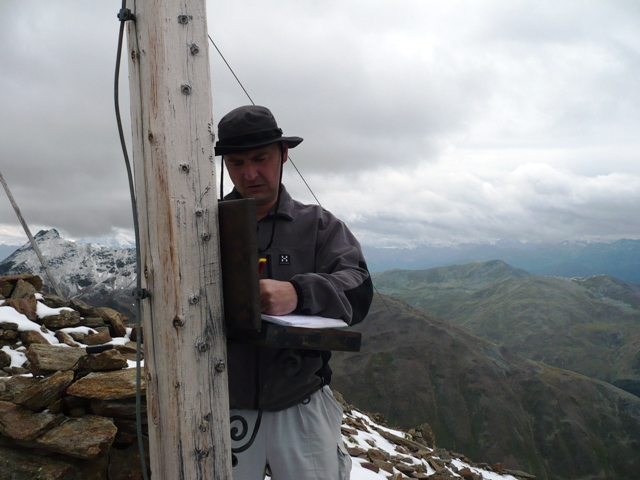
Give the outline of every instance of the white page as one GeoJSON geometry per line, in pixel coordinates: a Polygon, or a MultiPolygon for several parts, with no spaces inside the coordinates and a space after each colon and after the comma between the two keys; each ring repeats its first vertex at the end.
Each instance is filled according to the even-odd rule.
{"type": "Polygon", "coordinates": [[[262,314],[262,319],[268,322],[281,325],[308,328],[344,328],[348,327],[348,324],[342,320],[317,316],[301,315],[295,315],[291,314],[282,316],[274,316],[262,314]]]}

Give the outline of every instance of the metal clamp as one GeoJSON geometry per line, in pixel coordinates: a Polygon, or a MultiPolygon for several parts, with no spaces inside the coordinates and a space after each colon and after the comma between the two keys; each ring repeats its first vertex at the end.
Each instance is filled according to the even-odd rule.
{"type": "Polygon", "coordinates": [[[136,300],[140,300],[148,298],[151,296],[150,292],[146,289],[142,288],[140,289],[136,289],[132,291],[132,295],[136,300]]]}
{"type": "Polygon", "coordinates": [[[135,21],[135,16],[130,9],[126,8],[122,8],[119,12],[117,16],[118,18],[121,22],[125,22],[131,20],[131,21],[135,21]]]}

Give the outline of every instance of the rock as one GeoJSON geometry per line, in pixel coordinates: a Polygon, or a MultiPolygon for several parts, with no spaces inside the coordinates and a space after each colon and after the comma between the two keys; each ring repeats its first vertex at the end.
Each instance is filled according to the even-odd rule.
{"type": "Polygon", "coordinates": [[[33,321],[37,321],[37,302],[35,296],[31,295],[31,296],[24,298],[10,298],[5,301],[2,306],[5,307],[11,307],[20,313],[24,314],[29,320],[33,321]]]}
{"type": "Polygon", "coordinates": [[[87,345],[99,345],[104,344],[110,342],[112,338],[107,330],[98,333],[85,336],[83,342],[87,345]]]}
{"type": "Polygon", "coordinates": [[[43,286],[42,278],[37,275],[29,274],[21,274],[17,275],[14,275],[2,277],[0,280],[3,280],[9,282],[15,286],[20,280],[30,283],[38,292],[42,290],[43,286]]]}
{"type": "Polygon", "coordinates": [[[39,379],[31,377],[26,377],[16,376],[4,381],[0,381],[0,401],[13,401],[19,394],[33,385],[38,383],[39,379]]]}
{"type": "Polygon", "coordinates": [[[80,357],[86,355],[85,349],[79,348],[70,348],[51,345],[47,343],[46,345],[30,345],[26,353],[28,359],[31,364],[31,370],[36,375],[41,375],[50,372],[70,370],[75,367],[80,357]]]}
{"type": "Polygon", "coordinates": [[[12,402],[34,411],[39,411],[54,403],[63,396],[68,386],[73,382],[74,374],[71,370],[66,372],[58,372],[46,378],[42,379],[19,394],[12,402]]]}
{"type": "Polygon", "coordinates": [[[17,282],[15,287],[11,294],[11,298],[17,299],[24,298],[24,299],[32,297],[37,291],[32,284],[25,281],[20,278],[17,282]]]}
{"type": "Polygon", "coordinates": [[[416,431],[421,434],[422,438],[426,444],[430,448],[435,448],[435,435],[433,431],[428,423],[424,423],[416,428],[416,431]]]}
{"type": "MultiPolygon", "coordinates": [[[[132,419],[136,417],[136,405],[135,398],[129,398],[131,399],[114,400],[105,401],[105,400],[94,399],[90,401],[91,410],[97,415],[120,418],[130,418],[132,419]]],[[[146,402],[142,398],[141,405],[141,411],[145,416],[146,412],[146,402]]]]}
{"type": "Polygon", "coordinates": [[[137,440],[137,426],[135,420],[129,419],[115,418],[114,423],[118,430],[114,443],[123,444],[130,444],[137,440]]]}
{"type": "Polygon", "coordinates": [[[464,467],[458,471],[458,474],[465,480],[480,480],[481,478],[480,476],[471,471],[468,467],[464,467]]]}
{"type": "Polygon", "coordinates": [[[103,371],[120,370],[128,366],[127,361],[117,350],[113,349],[98,353],[87,355],[79,359],[77,369],[81,371],[103,371]]]}
{"type": "Polygon", "coordinates": [[[496,463],[492,465],[492,470],[497,473],[502,474],[503,472],[503,467],[501,463],[496,463]]]}
{"type": "Polygon", "coordinates": [[[441,465],[434,458],[430,458],[427,460],[430,465],[436,472],[437,473],[441,473],[446,472],[446,469],[441,465]]]}
{"type": "Polygon", "coordinates": [[[5,298],[9,298],[14,286],[12,283],[5,280],[4,279],[0,279],[0,295],[1,295],[5,298]]]}
{"type": "Polygon", "coordinates": [[[14,366],[10,367],[4,367],[2,370],[8,374],[13,376],[14,375],[19,375],[28,374],[29,372],[30,371],[26,368],[17,366],[14,366]]]}
{"type": "Polygon", "coordinates": [[[11,329],[12,330],[3,330],[3,336],[2,334],[3,339],[8,340],[12,340],[16,338],[17,338],[18,335],[17,328],[15,330],[11,329]]]}
{"type": "Polygon", "coordinates": [[[63,310],[57,315],[50,315],[42,318],[41,321],[43,325],[52,330],[58,330],[56,329],[75,327],[81,325],[81,317],[79,313],[73,310],[63,310]]]}
{"type": "Polygon", "coordinates": [[[87,415],[80,418],[71,418],[66,422],[46,433],[35,441],[41,447],[51,451],[83,459],[91,459],[100,457],[106,454],[114,441],[117,429],[111,420],[97,416],[87,415]]]}
{"type": "Polygon", "coordinates": [[[73,340],[77,342],[84,343],[84,340],[87,336],[87,334],[80,332],[70,332],[69,335],[73,340]]]}
{"type": "Polygon", "coordinates": [[[358,435],[358,431],[355,429],[342,425],[341,428],[341,433],[344,435],[358,435]]]}
{"type": "Polygon", "coordinates": [[[375,441],[372,439],[365,439],[365,442],[369,444],[371,447],[375,447],[376,445],[375,441]]]}
{"type": "Polygon", "coordinates": [[[96,312],[102,317],[105,322],[111,326],[116,337],[124,337],[126,334],[126,329],[125,324],[126,317],[117,311],[107,307],[100,307],[96,308],[96,312]]]}
{"type": "Polygon", "coordinates": [[[53,428],[59,425],[67,419],[63,415],[57,415],[50,413],[34,413],[27,409],[14,404],[10,402],[4,402],[0,401],[0,433],[17,440],[28,441],[33,440],[53,428]]]}
{"type": "Polygon", "coordinates": [[[374,460],[372,463],[380,468],[380,469],[385,471],[389,473],[393,473],[393,464],[389,462],[387,462],[380,460],[374,460]]]}
{"type": "Polygon", "coordinates": [[[6,330],[17,331],[19,327],[17,323],[5,321],[0,321],[0,328],[6,331],[6,330]]]}
{"type": "MultiPolygon", "coordinates": [[[[433,475],[435,476],[430,476],[425,473],[421,472],[414,472],[410,474],[410,477],[416,479],[429,479],[436,480],[436,476],[439,474],[433,475]]],[[[455,478],[455,477],[447,475],[446,476],[442,476],[439,478],[455,478]]]]}
{"type": "Polygon", "coordinates": [[[55,336],[60,342],[70,346],[71,347],[80,347],[80,344],[73,340],[73,339],[68,333],[61,331],[57,331],[56,333],[55,331],[55,336]]]}
{"type": "Polygon", "coordinates": [[[11,365],[11,356],[3,350],[0,350],[0,368],[2,368],[7,367],[11,365]]]}
{"type": "Polygon", "coordinates": [[[38,456],[28,451],[17,450],[10,448],[0,446],[0,478],[10,480],[25,480],[30,479],[53,480],[80,480],[79,472],[75,466],[70,463],[58,458],[38,456]]]}
{"type": "MultiPolygon", "coordinates": [[[[136,393],[136,369],[127,369],[125,370],[115,371],[102,373],[102,372],[91,373],[85,377],[75,382],[67,391],[68,394],[86,398],[108,400],[114,400],[135,397],[136,393]]],[[[144,376],[141,379],[141,389],[143,396],[146,390],[144,376]]]]}
{"type": "Polygon", "coordinates": [[[408,475],[412,473],[416,472],[416,467],[403,463],[399,462],[395,464],[394,463],[395,468],[405,475],[408,475]]]}
{"type": "Polygon", "coordinates": [[[372,448],[367,451],[367,456],[373,463],[376,459],[377,460],[387,461],[389,458],[389,454],[386,452],[378,449],[372,448]]]}
{"type": "Polygon", "coordinates": [[[26,331],[22,331],[18,334],[20,338],[25,345],[36,345],[34,344],[43,345],[51,345],[48,341],[40,332],[32,330],[28,330],[26,331]]]}
{"type": "Polygon", "coordinates": [[[95,312],[95,308],[80,299],[75,298],[70,300],[68,306],[79,312],[82,316],[87,317],[94,316],[95,312]]]}
{"type": "Polygon", "coordinates": [[[54,294],[48,293],[44,293],[42,302],[46,305],[51,308],[56,308],[67,307],[71,306],[69,300],[67,300],[54,294]]]}
{"type": "Polygon", "coordinates": [[[86,317],[82,320],[81,324],[84,326],[95,329],[106,326],[104,320],[100,317],[86,317]]]}
{"type": "Polygon", "coordinates": [[[380,469],[378,466],[372,463],[368,462],[364,462],[360,464],[362,467],[372,471],[376,473],[378,473],[380,469]]]}
{"type": "Polygon", "coordinates": [[[357,446],[353,447],[346,445],[347,452],[348,452],[350,456],[364,458],[366,455],[367,451],[357,446]]]}
{"type": "MultiPolygon", "coordinates": [[[[143,476],[137,442],[124,449],[112,448],[109,453],[110,461],[108,475],[108,480],[141,480],[143,476]]],[[[143,436],[144,448],[144,452],[147,468],[150,466],[150,459],[149,454],[148,439],[143,436]]],[[[150,477],[150,469],[149,474],[150,477]]]]}

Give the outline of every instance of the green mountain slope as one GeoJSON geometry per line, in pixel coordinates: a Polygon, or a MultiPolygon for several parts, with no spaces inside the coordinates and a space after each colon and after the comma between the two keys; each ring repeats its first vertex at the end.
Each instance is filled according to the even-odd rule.
{"type": "Polygon", "coordinates": [[[385,297],[386,307],[377,295],[367,320],[353,328],[363,332],[363,347],[360,353],[335,353],[332,362],[334,373],[332,384],[348,401],[365,410],[383,413],[391,424],[410,429],[427,421],[433,428],[438,446],[467,453],[468,457],[502,463],[507,467],[533,472],[539,479],[612,479],[635,478],[640,466],[640,398],[600,381],[528,360],[504,348],[477,337],[444,321],[427,315],[396,299],[385,297]]]}
{"type": "Polygon", "coordinates": [[[390,271],[374,275],[374,281],[379,291],[399,298],[431,315],[441,317],[477,335],[507,347],[528,358],[609,382],[635,394],[640,395],[640,285],[603,275],[579,279],[531,276],[500,261],[492,261],[418,271],[390,271]]]}

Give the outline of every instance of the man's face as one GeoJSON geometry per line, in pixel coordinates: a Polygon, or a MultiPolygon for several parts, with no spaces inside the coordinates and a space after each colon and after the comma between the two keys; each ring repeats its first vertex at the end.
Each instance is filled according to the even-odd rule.
{"type": "MultiPolygon", "coordinates": [[[[265,147],[244,152],[224,155],[225,164],[234,185],[243,198],[254,198],[257,205],[269,205],[275,203],[277,198],[281,164],[281,155],[280,144],[275,143],[265,147]]],[[[282,144],[282,155],[287,159],[287,146],[282,144]]]]}

